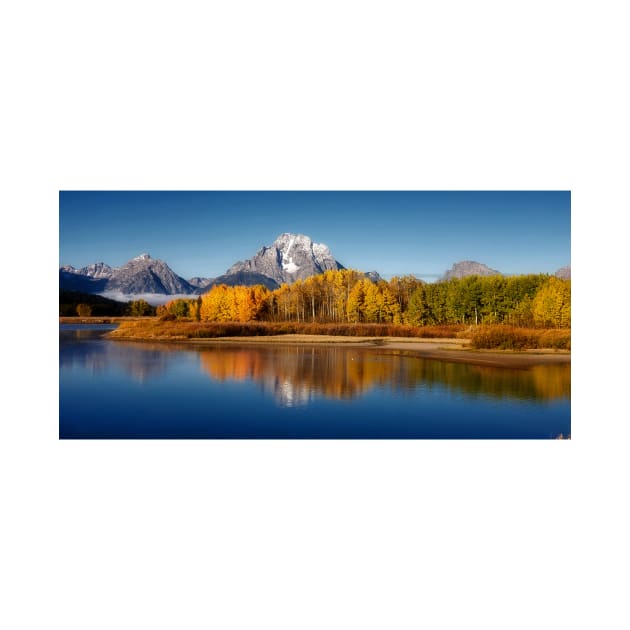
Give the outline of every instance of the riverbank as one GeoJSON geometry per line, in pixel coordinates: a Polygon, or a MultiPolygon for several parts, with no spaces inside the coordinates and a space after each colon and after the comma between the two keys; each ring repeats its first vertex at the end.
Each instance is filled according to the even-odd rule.
{"type": "Polygon", "coordinates": [[[305,346],[324,345],[328,347],[361,348],[388,354],[397,354],[451,362],[492,367],[504,367],[520,369],[549,364],[570,364],[572,354],[568,351],[548,349],[541,349],[521,351],[495,351],[470,349],[468,339],[450,338],[431,339],[396,337],[372,337],[294,334],[262,336],[248,336],[193,339],[179,337],[146,337],[120,334],[119,330],[106,335],[112,339],[125,342],[147,342],[199,347],[248,347],[266,345],[305,346]]]}
{"type": "MultiPolygon", "coordinates": [[[[128,342],[163,343],[202,347],[267,345],[274,344],[307,346],[318,345],[363,348],[390,354],[394,353],[453,362],[498,367],[526,368],[543,364],[570,364],[570,349],[531,345],[515,349],[481,348],[475,347],[475,336],[481,328],[456,326],[413,327],[362,324],[356,325],[331,325],[251,322],[243,324],[229,322],[224,324],[186,321],[163,321],[157,318],[122,318],[86,318],[80,323],[120,323],[119,327],[106,336],[111,339],[128,342]]],[[[557,331],[535,331],[543,336],[557,331]]],[[[511,334],[520,333],[526,329],[511,329],[511,334]]],[[[72,323],[78,323],[79,318],[72,318],[72,323]]]]}

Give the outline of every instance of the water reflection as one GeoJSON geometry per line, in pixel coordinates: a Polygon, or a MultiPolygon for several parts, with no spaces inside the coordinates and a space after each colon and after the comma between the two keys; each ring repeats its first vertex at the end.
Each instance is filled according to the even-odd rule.
{"type": "Polygon", "coordinates": [[[256,383],[265,394],[272,396],[278,405],[285,407],[305,406],[317,397],[341,400],[355,399],[377,388],[390,390],[401,395],[421,389],[430,390],[438,389],[469,397],[547,401],[570,398],[571,365],[541,365],[526,369],[499,368],[425,359],[406,352],[355,348],[316,346],[218,346],[197,348],[182,344],[145,343],[110,341],[102,338],[103,331],[70,330],[60,332],[60,368],[80,367],[95,375],[113,369],[123,370],[139,383],[161,376],[182,357],[198,358],[201,371],[215,382],[235,381],[256,383]]]}
{"type": "Polygon", "coordinates": [[[121,344],[114,343],[102,338],[103,333],[115,327],[109,327],[96,330],[92,329],[62,330],[60,334],[60,343],[59,352],[60,368],[81,368],[96,376],[112,369],[120,369],[132,376],[134,380],[141,383],[150,378],[158,376],[164,373],[167,367],[168,359],[163,347],[147,347],[147,344],[138,344],[131,348],[121,344]]]}
{"type": "Polygon", "coordinates": [[[266,393],[271,393],[279,404],[286,406],[304,405],[318,395],[338,399],[350,399],[356,397],[378,382],[384,383],[389,377],[388,370],[375,355],[370,356],[340,348],[309,348],[295,347],[244,348],[229,349],[217,348],[200,350],[200,365],[212,379],[220,381],[231,380],[243,381],[250,380],[257,382],[266,393]]]}
{"type": "Polygon", "coordinates": [[[196,346],[189,344],[119,342],[102,338],[103,331],[60,331],[60,438],[353,438],[547,438],[570,434],[570,365],[539,366],[528,370],[501,369],[423,359],[409,353],[367,348],[229,344],[196,346]]]}
{"type": "Polygon", "coordinates": [[[199,350],[200,364],[211,379],[218,381],[255,381],[282,406],[304,405],[317,396],[339,399],[352,399],[376,388],[387,388],[399,392],[411,391],[421,388],[440,388],[474,397],[484,396],[499,399],[511,398],[533,400],[570,399],[570,365],[536,366],[527,370],[488,367],[424,359],[403,353],[333,347],[275,347],[253,348],[207,348],[199,350]]]}

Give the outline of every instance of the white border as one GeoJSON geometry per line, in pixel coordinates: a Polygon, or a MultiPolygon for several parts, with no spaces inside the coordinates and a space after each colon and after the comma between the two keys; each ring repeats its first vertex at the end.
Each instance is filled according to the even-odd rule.
{"type": "Polygon", "coordinates": [[[3,626],[85,628],[416,628],[508,628],[628,627],[623,582],[615,577],[627,558],[624,478],[628,477],[621,404],[622,372],[606,350],[620,330],[611,277],[620,291],[624,270],[610,257],[626,250],[615,212],[626,205],[627,98],[623,89],[629,41],[616,3],[605,2],[596,8],[548,0],[515,7],[501,3],[322,2],[310,5],[273,1],[265,3],[111,3],[101,8],[74,2],[14,4],[3,11],[1,44],[6,62],[3,167],[6,183],[3,267],[10,292],[5,317],[9,371],[2,445],[3,511],[3,626]],[[572,190],[575,348],[572,442],[74,442],[57,440],[56,326],[57,194],[60,189],[253,189],[572,190]],[[612,323],[595,342],[587,333],[597,321],[612,323]]]}

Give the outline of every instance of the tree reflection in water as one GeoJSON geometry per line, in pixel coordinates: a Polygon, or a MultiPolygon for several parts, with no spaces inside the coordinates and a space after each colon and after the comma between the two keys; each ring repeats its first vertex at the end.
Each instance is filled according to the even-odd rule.
{"type": "Polygon", "coordinates": [[[268,346],[251,348],[216,347],[199,350],[201,368],[215,381],[256,381],[267,392],[273,393],[278,403],[288,406],[305,404],[317,396],[339,399],[350,399],[361,395],[374,388],[389,388],[396,391],[411,391],[421,388],[440,388],[474,397],[482,396],[500,399],[521,399],[543,401],[570,398],[570,365],[541,365],[526,369],[514,369],[480,366],[421,358],[404,353],[337,347],[268,346]]]}
{"type": "Polygon", "coordinates": [[[191,345],[110,341],[98,338],[89,343],[81,343],[91,334],[80,331],[63,333],[63,342],[60,346],[60,368],[79,364],[96,374],[115,364],[139,382],[162,375],[167,370],[170,359],[177,353],[198,354],[202,371],[215,381],[250,381],[258,383],[263,391],[273,395],[278,404],[285,406],[305,405],[316,397],[336,399],[353,399],[375,388],[385,388],[401,393],[424,389],[445,389],[453,394],[496,399],[516,399],[542,401],[570,399],[571,375],[570,365],[541,365],[526,369],[499,368],[421,358],[405,351],[365,349],[334,346],[288,346],[277,345],[255,346],[218,346],[195,348],[191,345]]]}

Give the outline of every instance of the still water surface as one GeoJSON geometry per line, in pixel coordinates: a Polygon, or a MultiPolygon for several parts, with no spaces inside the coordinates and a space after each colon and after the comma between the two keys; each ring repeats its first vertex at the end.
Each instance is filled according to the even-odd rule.
{"type": "Polygon", "coordinates": [[[60,438],[550,438],[570,434],[570,365],[537,366],[527,370],[483,367],[418,358],[403,352],[337,347],[274,345],[203,347],[104,340],[102,335],[116,326],[60,326],[60,438]]]}

